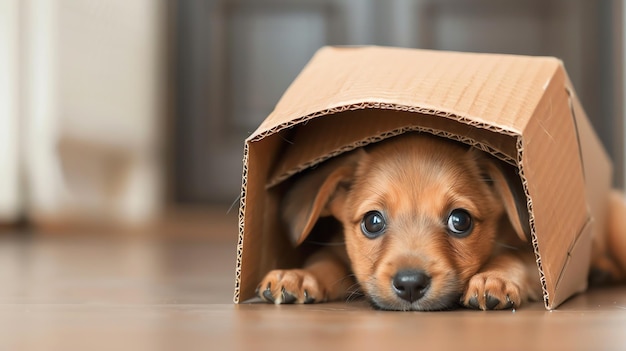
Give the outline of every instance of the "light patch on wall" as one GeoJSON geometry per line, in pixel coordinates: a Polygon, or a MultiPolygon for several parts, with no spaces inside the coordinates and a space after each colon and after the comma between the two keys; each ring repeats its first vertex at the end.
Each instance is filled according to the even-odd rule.
{"type": "Polygon", "coordinates": [[[18,125],[18,96],[19,86],[18,82],[19,62],[19,35],[18,31],[19,21],[19,0],[0,1],[0,78],[0,127],[0,222],[13,221],[19,214],[20,200],[18,174],[18,146],[19,140],[17,131],[18,125]]]}

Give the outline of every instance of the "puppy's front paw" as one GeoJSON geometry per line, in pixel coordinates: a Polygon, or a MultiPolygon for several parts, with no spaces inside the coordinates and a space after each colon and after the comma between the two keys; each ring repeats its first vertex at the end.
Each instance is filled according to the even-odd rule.
{"type": "Polygon", "coordinates": [[[262,299],[268,302],[277,304],[310,303],[323,302],[327,300],[325,289],[321,285],[317,278],[311,273],[301,269],[294,269],[292,270],[274,270],[269,272],[264,278],[257,288],[257,295],[262,299]]]}
{"type": "Polygon", "coordinates": [[[461,301],[464,306],[475,309],[487,310],[508,309],[521,305],[522,299],[519,286],[508,279],[497,274],[486,272],[477,274],[470,279],[465,293],[461,301]]]}

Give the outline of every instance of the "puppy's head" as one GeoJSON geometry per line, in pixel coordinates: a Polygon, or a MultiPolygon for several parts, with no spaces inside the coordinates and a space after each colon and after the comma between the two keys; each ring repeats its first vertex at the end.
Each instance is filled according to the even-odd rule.
{"type": "MultiPolygon", "coordinates": [[[[395,310],[433,310],[448,309],[456,306],[469,279],[482,267],[492,254],[501,230],[509,230],[525,238],[512,194],[502,174],[490,158],[477,150],[432,136],[409,134],[390,139],[354,153],[319,172],[315,194],[314,201],[303,201],[306,197],[299,196],[299,204],[306,203],[306,209],[285,211],[286,220],[292,214],[291,227],[293,236],[301,243],[319,216],[332,215],[342,223],[347,250],[353,272],[363,291],[377,308],[395,310]]],[[[291,208],[303,208],[291,202],[291,208]]]]}

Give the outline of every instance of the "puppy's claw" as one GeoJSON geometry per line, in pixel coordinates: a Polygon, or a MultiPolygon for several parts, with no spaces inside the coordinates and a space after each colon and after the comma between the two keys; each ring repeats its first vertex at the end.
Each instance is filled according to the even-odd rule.
{"type": "Polygon", "coordinates": [[[488,310],[510,309],[520,304],[523,299],[520,294],[520,288],[515,283],[501,278],[497,276],[488,275],[483,273],[475,276],[471,279],[464,297],[461,303],[467,307],[475,309],[488,310]]]}
{"type": "Polygon", "coordinates": [[[263,298],[267,301],[272,302],[270,303],[275,303],[275,300],[273,294],[272,296],[271,288],[271,284],[268,284],[266,288],[263,292],[262,297],[263,298]]]}
{"type": "Polygon", "coordinates": [[[507,302],[503,308],[504,309],[513,309],[515,305],[513,301],[511,301],[509,296],[507,294],[506,299],[507,302]]]}
{"type": "Polygon", "coordinates": [[[281,290],[281,303],[284,304],[292,304],[297,301],[297,297],[292,294],[286,291],[284,287],[281,290]]]}
{"type": "MultiPolygon", "coordinates": [[[[497,308],[501,301],[497,297],[487,294],[484,298],[484,303],[482,303],[479,300],[477,295],[473,296],[469,299],[467,303],[467,307],[474,309],[485,310],[493,310],[497,308]]],[[[503,308],[511,308],[507,307],[510,303],[512,306],[512,303],[507,297],[507,305],[503,308]]]]}
{"type": "Polygon", "coordinates": [[[296,270],[274,270],[269,272],[265,277],[257,289],[257,295],[262,299],[267,302],[275,304],[289,304],[302,303],[309,304],[325,301],[325,290],[319,283],[315,276],[304,270],[296,270]]]}
{"type": "Polygon", "coordinates": [[[306,289],[305,291],[304,289],[304,304],[310,304],[315,303],[315,298],[311,297],[306,289]]]}
{"type": "Polygon", "coordinates": [[[499,299],[488,294],[486,298],[486,309],[490,310],[494,309],[500,304],[500,300],[499,299]]]}
{"type": "Polygon", "coordinates": [[[470,298],[468,302],[468,307],[475,309],[480,309],[479,303],[478,301],[478,297],[476,296],[474,296],[470,298]]]}

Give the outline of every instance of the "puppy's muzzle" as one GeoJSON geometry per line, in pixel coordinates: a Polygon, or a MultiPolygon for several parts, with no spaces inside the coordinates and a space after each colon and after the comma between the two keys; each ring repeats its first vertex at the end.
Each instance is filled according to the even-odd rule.
{"type": "Polygon", "coordinates": [[[431,279],[425,272],[418,270],[401,270],[392,278],[392,288],[396,295],[402,299],[412,303],[422,298],[430,287],[431,279]]]}

